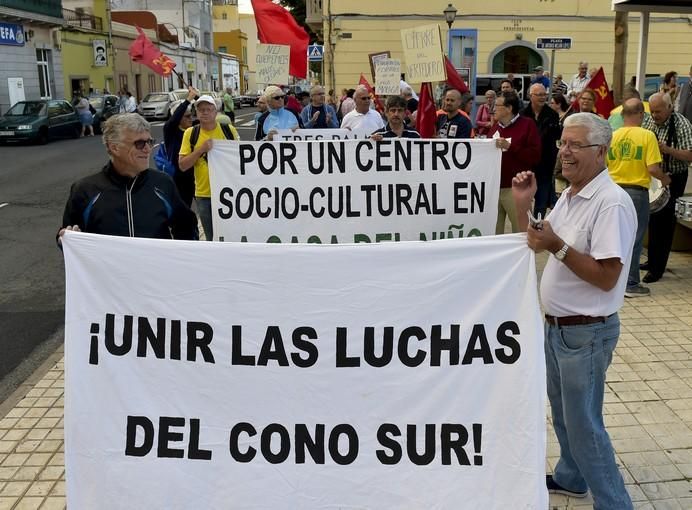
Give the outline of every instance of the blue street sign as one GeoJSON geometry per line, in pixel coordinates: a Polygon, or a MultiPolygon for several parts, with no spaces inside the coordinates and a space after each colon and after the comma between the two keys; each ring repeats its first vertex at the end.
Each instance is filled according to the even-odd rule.
{"type": "Polygon", "coordinates": [[[545,37],[541,38],[536,38],[536,49],[553,50],[566,50],[571,49],[572,38],[568,37],[545,37]]]}
{"type": "Polygon", "coordinates": [[[308,45],[308,60],[312,62],[318,62],[323,60],[323,45],[308,45]]]}
{"type": "Polygon", "coordinates": [[[24,34],[22,25],[7,23],[0,23],[0,44],[3,45],[23,46],[25,41],[24,38],[24,34]]]}

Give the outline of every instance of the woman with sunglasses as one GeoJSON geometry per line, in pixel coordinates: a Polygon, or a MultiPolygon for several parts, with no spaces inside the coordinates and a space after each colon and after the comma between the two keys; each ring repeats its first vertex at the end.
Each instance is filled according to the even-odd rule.
{"type": "Polygon", "coordinates": [[[280,87],[270,85],[265,90],[263,95],[267,103],[267,112],[258,118],[255,140],[271,140],[274,134],[280,129],[296,129],[302,127],[299,116],[293,111],[286,108],[284,103],[286,95],[280,87]]]}
{"type": "Polygon", "coordinates": [[[83,178],[73,184],[64,212],[62,226],[56,238],[59,246],[65,230],[70,230],[118,236],[167,239],[198,240],[197,217],[182,200],[173,181],[166,173],[148,169],[154,141],[151,137],[150,124],[137,113],[126,113],[112,116],[104,123],[103,141],[110,159],[100,172],[83,178]]]}

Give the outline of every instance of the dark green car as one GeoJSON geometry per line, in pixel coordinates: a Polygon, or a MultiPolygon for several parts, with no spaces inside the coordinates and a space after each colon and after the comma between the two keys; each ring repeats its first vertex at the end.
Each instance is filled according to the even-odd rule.
{"type": "Polygon", "coordinates": [[[22,101],[15,103],[0,119],[0,142],[9,141],[28,141],[46,144],[50,139],[61,138],[78,138],[81,133],[81,123],[74,107],[68,102],[64,100],[47,100],[22,101]]]}

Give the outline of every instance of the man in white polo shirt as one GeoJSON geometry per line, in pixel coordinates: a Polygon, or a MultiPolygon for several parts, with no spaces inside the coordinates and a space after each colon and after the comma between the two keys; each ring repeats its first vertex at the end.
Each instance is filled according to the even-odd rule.
{"type": "Polygon", "coordinates": [[[636,213],[632,201],[625,191],[613,182],[606,168],[605,159],[612,135],[608,122],[591,113],[577,113],[565,120],[559,151],[564,175],[572,184],[562,194],[547,220],[530,225],[527,216],[536,188],[536,180],[532,172],[520,172],[513,180],[513,191],[520,229],[527,232],[528,246],[538,253],[546,249],[552,253],[544,270],[540,287],[542,304],[546,313],[545,344],[548,395],[551,405],[553,424],[560,446],[560,457],[553,474],[546,477],[548,491],[583,498],[591,489],[595,509],[632,510],[632,504],[617,466],[612,446],[603,422],[602,411],[606,373],[619,337],[620,324],[617,312],[622,306],[637,225],[636,213]]]}
{"type": "Polygon", "coordinates": [[[385,127],[382,116],[375,110],[370,108],[371,98],[368,90],[364,85],[359,85],[356,89],[353,97],[356,105],[355,109],[346,114],[343,119],[340,128],[365,130],[370,134],[377,130],[385,127]]]}

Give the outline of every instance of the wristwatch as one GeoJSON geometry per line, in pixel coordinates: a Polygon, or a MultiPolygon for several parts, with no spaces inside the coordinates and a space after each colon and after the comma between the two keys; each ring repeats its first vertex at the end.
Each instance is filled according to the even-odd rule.
{"type": "Polygon", "coordinates": [[[561,249],[554,253],[554,257],[555,256],[557,260],[562,262],[566,256],[569,249],[569,246],[565,243],[562,247],[561,249]]]}

